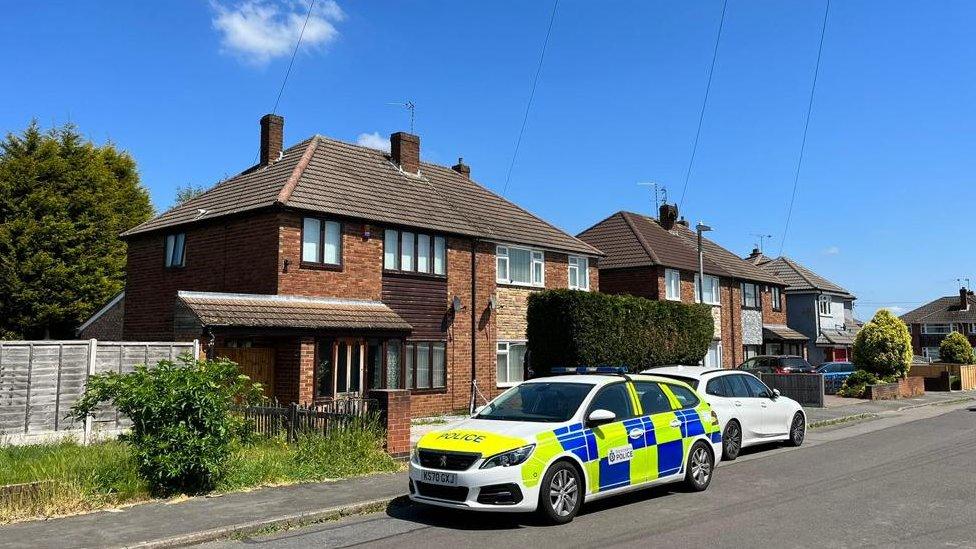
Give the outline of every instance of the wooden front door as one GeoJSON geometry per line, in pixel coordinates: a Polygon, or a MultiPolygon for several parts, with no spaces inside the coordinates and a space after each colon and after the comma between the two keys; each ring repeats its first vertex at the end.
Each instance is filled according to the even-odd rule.
{"type": "Polygon", "coordinates": [[[274,394],[274,386],[275,380],[274,375],[275,353],[273,348],[249,347],[226,347],[213,349],[216,357],[224,357],[238,364],[240,371],[254,382],[261,384],[265,396],[271,398],[274,394]]]}
{"type": "Polygon", "coordinates": [[[364,377],[366,348],[366,341],[361,338],[329,338],[318,341],[316,377],[316,399],[340,398],[360,395],[364,388],[364,377]]]}

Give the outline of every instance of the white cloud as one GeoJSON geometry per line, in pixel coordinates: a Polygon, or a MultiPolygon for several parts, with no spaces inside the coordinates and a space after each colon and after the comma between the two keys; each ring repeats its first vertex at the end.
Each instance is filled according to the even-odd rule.
{"type": "Polygon", "coordinates": [[[361,133],[357,138],[356,142],[358,145],[388,152],[390,151],[390,142],[388,138],[382,137],[377,131],[372,133],[361,133]]]}
{"type": "MultiPolygon", "coordinates": [[[[222,50],[237,56],[244,62],[260,66],[275,58],[291,55],[305,24],[308,7],[307,1],[289,0],[244,0],[226,4],[215,0],[211,0],[211,7],[214,13],[212,22],[214,29],[220,33],[222,50]]],[[[334,23],[344,20],[345,15],[335,0],[327,0],[316,4],[306,26],[301,45],[302,50],[319,49],[334,41],[339,35],[334,23]]]]}
{"type": "Polygon", "coordinates": [[[838,246],[830,246],[822,252],[826,255],[838,255],[842,252],[838,246]]]}

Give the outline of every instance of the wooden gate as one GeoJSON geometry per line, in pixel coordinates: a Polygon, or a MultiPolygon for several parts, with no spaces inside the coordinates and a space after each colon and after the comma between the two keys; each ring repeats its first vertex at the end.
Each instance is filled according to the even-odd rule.
{"type": "Polygon", "coordinates": [[[252,381],[262,384],[265,396],[271,398],[274,394],[274,360],[275,352],[273,348],[250,347],[248,348],[215,348],[215,356],[224,357],[238,364],[242,373],[250,377],[252,381]]]}

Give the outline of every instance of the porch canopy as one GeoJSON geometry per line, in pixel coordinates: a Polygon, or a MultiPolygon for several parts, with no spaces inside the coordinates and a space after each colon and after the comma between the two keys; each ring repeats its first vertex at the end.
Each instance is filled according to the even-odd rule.
{"type": "Polygon", "coordinates": [[[817,346],[849,346],[853,345],[853,341],[856,334],[852,331],[848,330],[822,330],[816,341],[817,346]]]}
{"type": "Polygon", "coordinates": [[[763,324],[763,341],[807,341],[810,339],[801,333],[784,325],[779,325],[763,324]]]}
{"type": "Polygon", "coordinates": [[[310,297],[286,295],[273,295],[180,291],[177,296],[176,318],[177,330],[187,330],[198,327],[293,328],[302,329],[411,332],[413,327],[381,301],[310,297]]]}

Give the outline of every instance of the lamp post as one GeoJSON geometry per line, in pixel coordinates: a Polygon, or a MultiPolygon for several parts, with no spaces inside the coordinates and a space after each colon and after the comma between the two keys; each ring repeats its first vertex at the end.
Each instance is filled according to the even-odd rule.
{"type": "Polygon", "coordinates": [[[698,295],[700,303],[705,303],[704,298],[704,282],[703,259],[703,233],[713,230],[710,226],[704,224],[700,221],[696,226],[697,235],[698,255],[699,278],[698,281],[698,295]]]}

